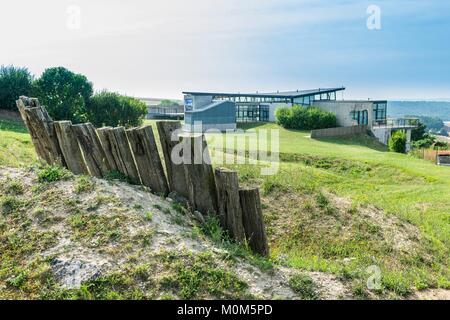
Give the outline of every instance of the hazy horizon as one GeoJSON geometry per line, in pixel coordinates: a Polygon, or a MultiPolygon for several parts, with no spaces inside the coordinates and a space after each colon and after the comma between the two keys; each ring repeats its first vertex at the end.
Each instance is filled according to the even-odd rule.
{"type": "Polygon", "coordinates": [[[18,0],[0,4],[3,14],[0,23],[0,33],[5,50],[0,51],[0,64],[23,66],[38,76],[48,67],[61,66],[85,75],[93,82],[96,90],[106,89],[135,96],[180,99],[183,91],[266,92],[345,86],[344,99],[420,100],[450,100],[450,43],[445,40],[450,32],[450,2],[406,0],[391,1],[321,0],[283,0],[279,1],[257,0],[219,0],[215,1],[201,0],[186,1],[178,0],[156,1],[133,0],[129,1],[109,0],[44,0],[37,2],[18,0]],[[367,24],[373,14],[373,5],[380,10],[380,28],[371,30],[367,24]]]}

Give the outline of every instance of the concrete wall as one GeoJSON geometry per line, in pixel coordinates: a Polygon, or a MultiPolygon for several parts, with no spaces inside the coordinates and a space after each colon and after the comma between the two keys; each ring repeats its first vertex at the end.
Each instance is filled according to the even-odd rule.
{"type": "Polygon", "coordinates": [[[392,128],[387,127],[383,127],[377,128],[375,127],[371,129],[371,130],[373,134],[379,141],[385,145],[387,145],[392,133],[392,128]]]}
{"type": "Polygon", "coordinates": [[[349,126],[347,127],[341,127],[324,129],[312,130],[311,133],[311,138],[336,137],[339,136],[347,136],[356,134],[360,134],[367,133],[368,129],[369,129],[368,126],[349,126]]]}
{"type": "Polygon", "coordinates": [[[349,126],[353,126],[358,125],[357,121],[352,119],[351,112],[354,111],[362,111],[367,110],[368,114],[368,124],[370,128],[372,126],[373,118],[373,101],[318,101],[317,100],[313,102],[313,106],[319,107],[322,110],[331,112],[336,114],[338,125],[344,127],[349,126]]]}

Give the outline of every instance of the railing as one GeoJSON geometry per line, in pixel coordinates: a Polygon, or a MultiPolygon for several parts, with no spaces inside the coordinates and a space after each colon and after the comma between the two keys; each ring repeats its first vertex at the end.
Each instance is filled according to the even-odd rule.
{"type": "Polygon", "coordinates": [[[417,118],[388,118],[384,120],[374,120],[373,125],[373,127],[384,127],[395,128],[414,127],[418,127],[419,123],[419,119],[417,118]]]}

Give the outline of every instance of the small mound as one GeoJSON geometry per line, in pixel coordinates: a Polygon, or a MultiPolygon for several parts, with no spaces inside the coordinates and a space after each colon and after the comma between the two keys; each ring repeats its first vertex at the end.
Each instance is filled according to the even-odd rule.
{"type": "MultiPolygon", "coordinates": [[[[291,275],[299,272],[293,270],[286,272],[263,258],[253,256],[238,245],[220,245],[207,236],[194,216],[170,198],[163,198],[150,193],[145,187],[131,185],[118,181],[109,181],[83,176],[76,177],[61,169],[43,171],[33,168],[28,170],[2,168],[0,172],[1,209],[0,222],[0,249],[2,256],[0,263],[0,298],[7,299],[186,299],[274,298],[298,299],[303,297],[291,288],[289,281],[291,275]]],[[[334,298],[328,294],[322,298],[334,298]]]]}

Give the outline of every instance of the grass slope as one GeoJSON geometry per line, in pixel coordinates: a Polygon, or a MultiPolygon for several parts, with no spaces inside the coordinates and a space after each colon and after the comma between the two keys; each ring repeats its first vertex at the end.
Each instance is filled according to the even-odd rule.
{"type": "MultiPolygon", "coordinates": [[[[406,296],[416,289],[450,287],[449,255],[450,239],[450,169],[405,155],[386,152],[385,148],[369,137],[363,136],[348,138],[314,140],[309,138],[309,132],[285,130],[273,124],[255,126],[247,125],[244,129],[280,129],[280,171],[275,176],[261,176],[259,166],[249,165],[228,165],[238,171],[243,184],[258,185],[262,188],[265,219],[271,241],[272,258],[282,264],[301,269],[332,272],[350,284],[356,296],[367,297],[377,296],[394,297],[406,296]],[[381,268],[381,284],[377,290],[367,290],[366,283],[371,276],[370,265],[381,268]]],[[[19,166],[28,165],[35,162],[35,156],[28,136],[20,126],[3,121],[0,133],[0,166],[19,166]]],[[[217,135],[209,135],[210,146],[221,144],[217,135]]],[[[146,121],[154,126],[154,121],[146,121]]]]}

